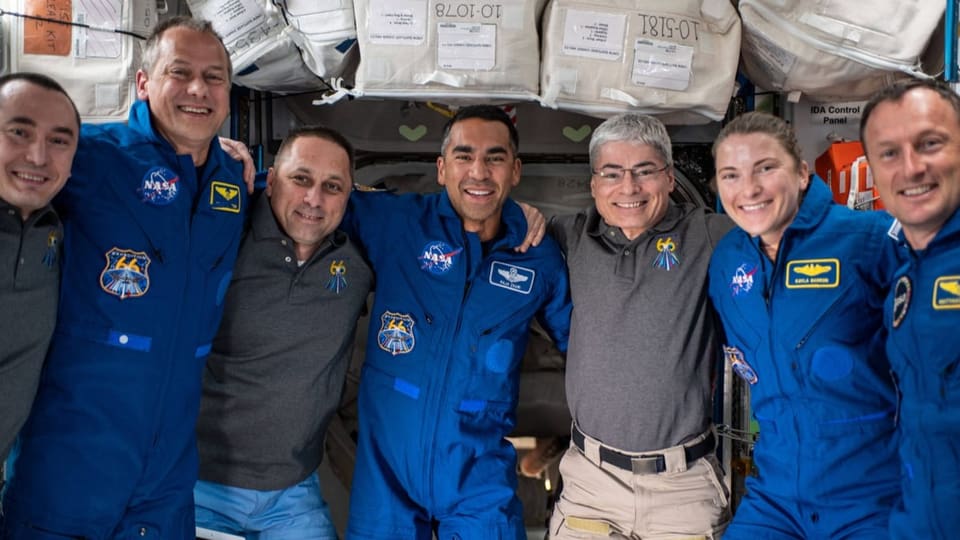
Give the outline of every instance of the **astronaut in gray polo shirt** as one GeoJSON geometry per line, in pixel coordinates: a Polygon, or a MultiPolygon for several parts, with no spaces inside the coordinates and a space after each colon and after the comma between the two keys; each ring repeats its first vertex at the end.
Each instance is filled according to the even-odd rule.
{"type": "Polygon", "coordinates": [[[0,274],[0,366],[0,465],[5,458],[28,414],[35,395],[43,362],[55,323],[59,292],[61,223],[49,202],[67,182],[78,143],[80,119],[74,103],[59,84],[45,75],[30,73],[16,73],[0,77],[0,259],[3,265],[0,274]]]}
{"type": "Polygon", "coordinates": [[[274,167],[269,170],[267,191],[254,205],[248,230],[243,240],[230,287],[226,292],[224,317],[207,363],[197,432],[200,457],[199,481],[195,487],[196,525],[209,529],[256,538],[336,539],[336,533],[321,493],[316,470],[321,460],[325,432],[340,399],[357,320],[373,282],[373,273],[339,227],[351,189],[354,164],[352,145],[336,131],[321,126],[292,130],[278,151],[274,167]]]}
{"type": "Polygon", "coordinates": [[[729,219],[692,205],[671,203],[674,181],[671,142],[659,119],[629,112],[606,120],[594,131],[589,147],[594,205],[579,214],[554,218],[547,227],[566,254],[574,307],[567,358],[566,389],[573,420],[571,444],[559,465],[564,484],[550,523],[551,539],[589,538],[594,535],[651,539],[685,537],[719,538],[729,520],[728,496],[714,451],[715,441],[711,420],[711,378],[719,352],[718,327],[707,293],[707,268],[714,245],[733,226],[729,219]]]}

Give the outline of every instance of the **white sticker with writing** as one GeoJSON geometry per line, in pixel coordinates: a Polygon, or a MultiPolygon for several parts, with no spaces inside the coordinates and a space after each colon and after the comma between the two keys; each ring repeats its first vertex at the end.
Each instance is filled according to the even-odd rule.
{"type": "Polygon", "coordinates": [[[438,22],[438,66],[442,69],[454,69],[483,71],[491,70],[495,67],[496,53],[496,36],[497,28],[495,24],[438,22]]]}
{"type": "Polygon", "coordinates": [[[426,40],[427,0],[382,0],[377,2],[372,2],[369,8],[368,21],[369,38],[371,43],[382,45],[420,45],[426,40]]]}
{"type": "Polygon", "coordinates": [[[639,86],[658,88],[677,91],[684,91],[689,85],[692,71],[693,47],[668,42],[646,39],[637,39],[635,45],[635,57],[632,75],[632,83],[639,86]]]}
{"type": "Polygon", "coordinates": [[[565,21],[562,42],[562,53],[566,55],[606,60],[619,60],[623,52],[623,44],[626,25],[626,16],[621,14],[608,13],[568,9],[565,21]]]}
{"type": "Polygon", "coordinates": [[[280,32],[280,20],[269,20],[263,8],[254,0],[228,0],[220,2],[202,2],[192,8],[195,16],[211,21],[216,31],[222,36],[226,47],[232,56],[242,53],[261,42],[269,35],[280,32]]]}
{"type": "Polygon", "coordinates": [[[761,33],[753,31],[744,31],[742,37],[744,49],[753,53],[753,60],[758,63],[761,70],[768,77],[772,84],[778,87],[782,87],[798,56],[779,46],[761,33]]]}
{"type": "MultiPolygon", "coordinates": [[[[122,35],[117,33],[76,27],[74,43],[74,55],[79,58],[119,58],[122,52],[122,35]]],[[[121,16],[122,2],[118,0],[80,0],[75,7],[75,22],[97,28],[119,28],[123,26],[121,16]]]]}
{"type": "Polygon", "coordinates": [[[861,115],[862,110],[866,103],[865,101],[856,101],[854,102],[822,103],[814,104],[810,105],[810,120],[812,125],[828,125],[845,124],[858,125],[861,115]]]}

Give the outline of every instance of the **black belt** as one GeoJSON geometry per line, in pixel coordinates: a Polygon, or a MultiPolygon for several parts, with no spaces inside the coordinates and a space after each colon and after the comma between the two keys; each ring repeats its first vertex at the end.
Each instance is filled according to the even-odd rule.
{"type": "MultiPolygon", "coordinates": [[[[607,463],[621,469],[639,474],[658,474],[666,471],[666,462],[663,454],[652,454],[630,455],[599,445],[599,457],[601,462],[607,463]]],[[[692,445],[684,447],[684,454],[688,466],[713,451],[715,444],[715,437],[711,430],[704,439],[692,445]]],[[[584,443],[584,435],[575,424],[572,430],[572,442],[586,455],[584,443]]]]}

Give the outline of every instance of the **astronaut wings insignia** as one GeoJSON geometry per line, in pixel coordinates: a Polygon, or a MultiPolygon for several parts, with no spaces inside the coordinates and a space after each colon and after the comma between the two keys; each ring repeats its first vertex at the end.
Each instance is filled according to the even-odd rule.
{"type": "Polygon", "coordinates": [[[960,309],[960,275],[939,276],[935,281],[932,304],[935,310],[947,310],[960,309]]]}
{"type": "Polygon", "coordinates": [[[797,289],[836,288],[840,283],[840,275],[841,267],[840,260],[835,258],[792,260],[787,262],[786,283],[786,288],[797,289]]]}
{"type": "Polygon", "coordinates": [[[508,272],[508,270],[501,269],[496,272],[512,284],[521,283],[527,281],[530,277],[519,273],[515,268],[511,268],[508,272]]]}
{"type": "Polygon", "coordinates": [[[239,213],[241,209],[241,196],[239,187],[232,184],[220,181],[212,181],[210,188],[210,207],[214,210],[233,213],[239,213]]]}
{"type": "Polygon", "coordinates": [[[532,290],[536,272],[531,269],[502,262],[494,261],[491,266],[489,277],[489,283],[495,286],[507,289],[522,294],[529,294],[532,290]]]}

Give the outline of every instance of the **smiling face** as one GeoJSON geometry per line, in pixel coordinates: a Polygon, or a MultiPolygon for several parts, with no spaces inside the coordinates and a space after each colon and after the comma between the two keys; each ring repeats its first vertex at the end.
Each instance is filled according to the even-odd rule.
{"type": "Polygon", "coordinates": [[[509,130],[505,125],[499,122],[477,118],[470,118],[456,122],[451,126],[444,154],[437,159],[438,183],[444,186],[452,205],[462,220],[466,231],[478,233],[483,242],[492,239],[498,231],[503,206],[512,188],[519,183],[521,163],[512,151],[509,130]]]}
{"type": "Polygon", "coordinates": [[[298,260],[305,261],[318,249],[320,245],[340,224],[344,214],[352,184],[349,156],[343,148],[332,141],[314,136],[300,136],[287,147],[283,155],[279,156],[274,167],[268,171],[266,194],[270,197],[270,204],[278,224],[294,242],[298,260]]]}
{"type": "Polygon", "coordinates": [[[800,195],[808,185],[808,165],[804,162],[797,163],[774,136],[764,133],[730,134],[715,148],[718,192],[725,210],[738,226],[752,236],[761,238],[768,254],[775,254],[783,233],[797,215],[801,199],[800,195]]]}
{"type": "Polygon", "coordinates": [[[22,80],[16,80],[5,84],[0,92],[0,173],[0,198],[20,210],[22,219],[26,220],[31,213],[46,206],[65,184],[70,175],[73,160],[77,147],[79,128],[74,107],[65,94],[22,80]]]}
{"type": "Polygon", "coordinates": [[[664,160],[653,146],[629,141],[609,141],[600,146],[593,163],[594,171],[591,181],[591,192],[598,211],[608,225],[620,228],[626,237],[631,240],[659,222],[666,213],[675,183],[673,172],[670,167],[664,168],[664,160]],[[627,173],[618,182],[606,179],[595,173],[605,171],[631,168],[640,171],[662,170],[654,174],[644,176],[642,180],[627,173]]]}
{"type": "Polygon", "coordinates": [[[951,105],[934,91],[924,88],[915,88],[906,92],[899,101],[883,101],[875,107],[865,126],[864,137],[868,159],[879,194],[887,210],[902,223],[905,237],[915,249],[924,249],[960,205],[960,119],[951,105]]]}
{"type": "Polygon", "coordinates": [[[156,45],[156,56],[149,73],[139,70],[136,76],[138,98],[148,101],[156,130],[173,146],[177,154],[190,154],[197,166],[205,163],[210,143],[229,113],[230,78],[227,54],[222,44],[214,35],[184,27],[171,27],[164,32],[156,45]]]}

